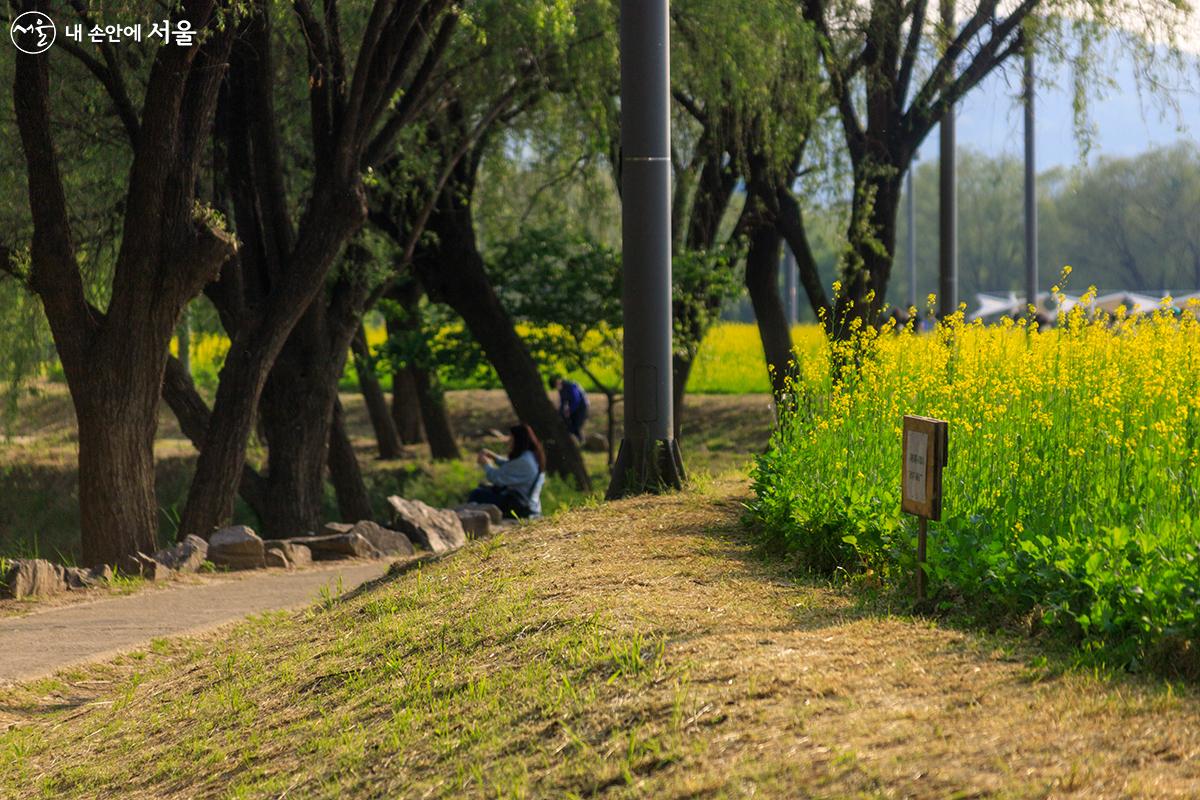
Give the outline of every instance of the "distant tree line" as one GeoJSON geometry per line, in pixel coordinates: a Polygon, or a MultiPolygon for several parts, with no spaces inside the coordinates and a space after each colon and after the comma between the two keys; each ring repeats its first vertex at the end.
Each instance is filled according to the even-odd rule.
{"type": "MultiPolygon", "coordinates": [[[[1080,293],[1092,284],[1102,291],[1200,291],[1200,145],[1185,142],[1129,157],[1102,157],[1087,166],[1053,168],[1039,175],[1039,233],[1041,290],[1048,290],[1065,264],[1073,267],[1070,288],[1080,293]]],[[[987,157],[967,149],[959,154],[960,274],[961,298],[973,302],[974,293],[992,291],[1024,291],[1023,166],[1018,157],[987,157]]],[[[915,172],[918,282],[923,293],[937,287],[937,162],[920,163],[915,172]]],[[[889,289],[889,303],[906,304],[906,281],[897,279],[889,289]]],[[[900,253],[907,253],[907,231],[902,227],[897,246],[900,253]]],[[[903,259],[896,269],[905,270],[903,259]]]]}

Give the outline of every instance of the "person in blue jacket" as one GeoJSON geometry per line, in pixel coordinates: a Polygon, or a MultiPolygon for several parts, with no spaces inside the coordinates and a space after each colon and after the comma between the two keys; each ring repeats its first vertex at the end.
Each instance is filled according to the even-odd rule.
{"type": "Polygon", "coordinates": [[[540,495],[545,478],[545,455],[542,445],[529,425],[521,423],[510,428],[508,456],[503,457],[487,449],[480,450],[476,461],[483,469],[488,482],[480,485],[469,494],[468,502],[497,505],[505,517],[529,518],[541,516],[540,495]]]}
{"type": "Polygon", "coordinates": [[[557,390],[559,395],[559,412],[565,422],[570,433],[577,441],[582,442],[582,428],[587,419],[589,411],[589,404],[586,393],[579,384],[559,376],[555,376],[550,379],[550,388],[557,390]]]}

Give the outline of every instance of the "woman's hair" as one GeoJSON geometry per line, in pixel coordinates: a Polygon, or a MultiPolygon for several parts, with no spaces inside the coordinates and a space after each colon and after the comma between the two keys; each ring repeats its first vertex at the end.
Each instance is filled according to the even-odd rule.
{"type": "Polygon", "coordinates": [[[513,443],[508,456],[509,460],[517,458],[527,452],[533,452],[540,471],[544,471],[546,464],[544,451],[541,443],[529,425],[525,423],[521,423],[509,428],[513,443]]]}

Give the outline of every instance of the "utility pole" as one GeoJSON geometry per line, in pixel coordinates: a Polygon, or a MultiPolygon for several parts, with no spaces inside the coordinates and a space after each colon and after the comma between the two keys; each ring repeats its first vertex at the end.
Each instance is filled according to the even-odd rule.
{"type": "Polygon", "coordinates": [[[789,326],[796,325],[798,318],[798,289],[797,284],[798,274],[796,258],[790,247],[785,243],[783,249],[784,290],[785,312],[789,326]]]}
{"type": "Polygon", "coordinates": [[[625,408],[624,434],[607,494],[608,499],[681,487],[685,471],[674,431],[672,400],[671,209],[669,19],[668,0],[621,0],[620,21],[621,77],[621,154],[625,408]]]}
{"type": "Polygon", "coordinates": [[[906,177],[907,207],[907,230],[908,240],[907,245],[908,291],[907,304],[910,309],[916,307],[918,302],[918,290],[916,256],[917,255],[916,236],[915,203],[915,185],[914,174],[919,157],[919,153],[915,153],[911,161],[906,177]]]}
{"type": "MultiPolygon", "coordinates": [[[[939,206],[939,268],[938,309],[940,317],[945,318],[953,314],[958,306],[957,200],[956,183],[956,111],[952,104],[940,123],[939,206]]],[[[954,0],[940,0],[940,10],[946,45],[953,40],[956,29],[954,0]]],[[[953,79],[954,69],[947,77],[947,82],[953,79]]]]}
{"type": "Polygon", "coordinates": [[[1032,41],[1026,40],[1024,56],[1024,118],[1025,176],[1024,191],[1025,213],[1025,281],[1027,306],[1032,305],[1036,310],[1038,293],[1038,226],[1035,136],[1035,78],[1034,51],[1032,41]]]}

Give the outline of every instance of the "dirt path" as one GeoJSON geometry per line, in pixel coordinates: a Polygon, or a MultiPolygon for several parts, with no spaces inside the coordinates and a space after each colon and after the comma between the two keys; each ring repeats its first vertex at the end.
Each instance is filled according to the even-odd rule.
{"type": "Polygon", "coordinates": [[[388,562],[354,562],[291,572],[274,571],[242,576],[238,579],[144,591],[130,596],[104,598],[0,620],[0,681],[29,680],[81,662],[103,659],[132,648],[143,646],[157,638],[203,631],[256,613],[300,607],[313,602],[324,588],[332,593],[347,592],[386,573],[388,562]]]}
{"type": "Polygon", "coordinates": [[[797,578],[778,562],[759,559],[741,527],[747,488],[730,480],[674,496],[642,498],[571,512],[469,546],[454,557],[379,585],[324,610],[247,623],[153,649],[137,661],[119,660],[0,692],[0,796],[169,798],[266,797],[560,797],[1083,798],[1200,797],[1200,700],[1194,690],[1151,679],[1108,678],[1060,669],[1025,641],[958,631],[864,607],[842,591],[797,578]]]}

